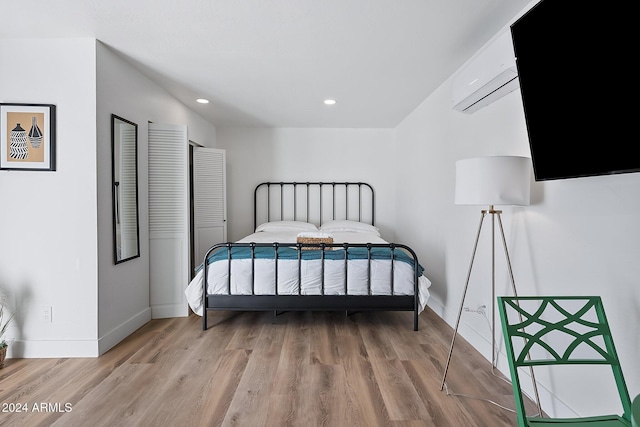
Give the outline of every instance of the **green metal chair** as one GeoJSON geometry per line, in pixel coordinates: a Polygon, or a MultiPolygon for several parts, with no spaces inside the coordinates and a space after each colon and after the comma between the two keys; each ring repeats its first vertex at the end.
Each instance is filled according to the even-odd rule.
{"type": "Polygon", "coordinates": [[[599,427],[632,426],[632,405],[600,297],[595,296],[581,297],[566,296],[552,297],[497,297],[515,400],[518,425],[522,427],[544,426],[555,427],[582,426],[599,427]],[[526,415],[518,368],[523,367],[550,366],[552,365],[609,365],[612,370],[623,411],[622,415],[591,416],[582,418],[550,418],[526,415]]]}
{"type": "Polygon", "coordinates": [[[632,427],[640,427],[640,393],[634,400],[632,404],[632,427]]]}

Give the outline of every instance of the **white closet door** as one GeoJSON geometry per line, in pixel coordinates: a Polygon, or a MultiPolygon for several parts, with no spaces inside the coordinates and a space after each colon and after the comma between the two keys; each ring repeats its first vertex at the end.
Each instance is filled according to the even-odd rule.
{"type": "Polygon", "coordinates": [[[207,250],[216,243],[226,242],[227,237],[226,216],[226,150],[197,147],[193,149],[194,234],[194,249],[195,265],[199,265],[202,261],[207,250]]]}
{"type": "Polygon", "coordinates": [[[189,210],[188,171],[188,138],[186,125],[170,125],[149,123],[149,225],[150,247],[150,303],[152,311],[152,318],[180,317],[188,315],[188,306],[184,293],[189,281],[189,210]]]}

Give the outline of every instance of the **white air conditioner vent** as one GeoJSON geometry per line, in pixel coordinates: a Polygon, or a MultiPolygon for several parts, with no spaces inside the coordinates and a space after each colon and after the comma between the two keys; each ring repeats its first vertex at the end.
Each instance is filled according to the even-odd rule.
{"type": "Polygon", "coordinates": [[[478,53],[453,76],[452,83],[452,103],[453,109],[466,113],[472,113],[489,104],[518,88],[519,84],[512,41],[510,31],[506,31],[478,53]]]}

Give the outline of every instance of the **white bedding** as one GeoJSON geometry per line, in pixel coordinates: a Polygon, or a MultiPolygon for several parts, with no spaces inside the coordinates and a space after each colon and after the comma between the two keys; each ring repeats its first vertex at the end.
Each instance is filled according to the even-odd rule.
{"type": "MultiPolygon", "coordinates": [[[[250,295],[252,284],[251,259],[234,259],[231,264],[231,294],[250,295]]],[[[264,295],[275,295],[275,263],[273,259],[255,259],[255,294],[264,295]]],[[[368,269],[368,260],[349,260],[347,272],[348,295],[367,295],[368,269]]],[[[278,295],[298,295],[298,260],[280,260],[278,262],[278,295]]],[[[324,295],[344,295],[344,260],[325,260],[325,267],[324,295]]],[[[321,260],[303,260],[301,269],[302,295],[321,295],[321,260]]],[[[389,280],[391,273],[390,260],[371,260],[371,295],[391,295],[389,280]]],[[[406,262],[394,261],[394,295],[414,295],[414,268],[406,262]]],[[[228,261],[222,260],[210,264],[208,268],[208,294],[227,294],[227,283],[228,261]]],[[[250,243],[295,242],[298,231],[283,231],[274,232],[258,232],[241,239],[237,243],[250,243]]],[[[338,231],[330,233],[336,243],[388,243],[376,233],[362,232],[343,232],[338,231]]],[[[202,279],[204,268],[200,270],[185,290],[186,299],[194,313],[202,316],[202,279]]],[[[419,279],[419,312],[425,308],[429,295],[430,282],[423,274],[419,279]]]]}

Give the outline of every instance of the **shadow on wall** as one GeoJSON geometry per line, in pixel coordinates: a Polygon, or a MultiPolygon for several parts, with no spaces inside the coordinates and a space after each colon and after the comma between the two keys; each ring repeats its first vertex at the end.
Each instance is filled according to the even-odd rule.
{"type": "MultiPolygon", "coordinates": [[[[640,395],[640,374],[640,367],[636,360],[624,360],[622,364],[625,377],[631,379],[629,386],[629,390],[632,400],[635,395],[640,395]],[[638,372],[628,372],[633,366],[638,372]]],[[[640,289],[637,285],[636,288],[636,294],[629,297],[631,298],[622,298],[623,304],[628,304],[628,308],[624,309],[628,316],[626,320],[627,325],[640,325],[640,289]]],[[[630,333],[626,330],[627,333],[619,338],[615,337],[616,341],[629,340],[631,354],[640,354],[640,334],[636,333],[630,333]]]]}
{"type": "Polygon", "coordinates": [[[8,287],[3,284],[0,287],[0,299],[4,298],[6,304],[6,309],[5,316],[15,311],[15,315],[5,337],[9,345],[9,353],[11,358],[22,357],[24,354],[24,343],[21,339],[23,336],[25,313],[23,310],[24,307],[29,307],[33,299],[32,287],[24,283],[18,287],[19,292],[10,292],[4,290],[8,287]]]}
{"type": "Polygon", "coordinates": [[[544,199],[544,187],[543,182],[536,182],[532,172],[530,192],[530,205],[534,205],[542,203],[544,199]]]}

